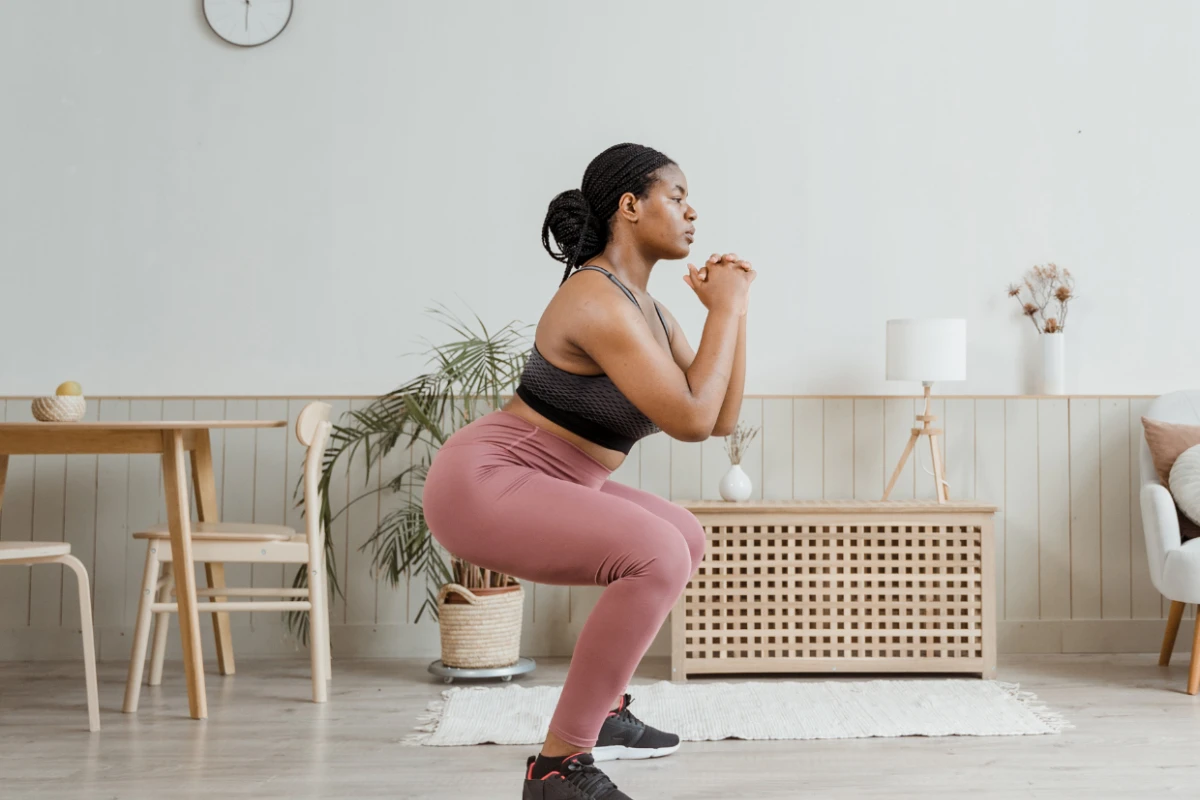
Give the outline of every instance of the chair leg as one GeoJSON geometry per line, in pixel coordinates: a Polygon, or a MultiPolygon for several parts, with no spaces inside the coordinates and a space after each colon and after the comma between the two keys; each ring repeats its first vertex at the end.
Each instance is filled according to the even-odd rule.
{"type": "Polygon", "coordinates": [[[327,702],[328,660],[328,618],[326,610],[326,595],[322,568],[318,565],[309,564],[309,598],[311,605],[309,613],[309,640],[313,687],[313,702],[322,703],[327,702]]]}
{"type": "Polygon", "coordinates": [[[146,556],[131,654],[128,669],[123,708],[123,713],[133,713],[137,712],[150,631],[152,612],[152,605],[156,597],[156,588],[159,572],[159,560],[157,554],[157,542],[151,541],[147,543],[146,556]]]}
{"type": "MultiPolygon", "coordinates": [[[[164,659],[169,629],[170,612],[160,612],[154,615],[154,632],[150,664],[149,686],[161,686],[164,659]]],[[[170,562],[163,564],[163,585],[159,592],[159,602],[170,602],[171,592],[174,586],[174,575],[170,562]]]]}
{"type": "Polygon", "coordinates": [[[326,662],[325,675],[327,681],[332,681],[332,664],[331,637],[329,633],[329,620],[328,609],[326,609],[324,620],[324,624],[326,628],[326,640],[325,658],[326,662]]]}
{"type": "Polygon", "coordinates": [[[1200,614],[1198,614],[1194,628],[1193,643],[1189,671],[1188,684],[1187,691],[1189,695],[1195,695],[1200,692],[1200,614]]]}
{"type": "MultiPolygon", "coordinates": [[[[235,674],[235,665],[231,633],[229,612],[212,613],[213,630],[220,674],[226,676],[235,674]]],[[[205,563],[205,572],[209,588],[218,589],[226,587],[223,563],[205,563]]],[[[229,598],[222,596],[213,596],[213,602],[225,602],[229,598]]]]}
{"type": "Polygon", "coordinates": [[[332,650],[331,645],[330,622],[329,595],[327,591],[323,594],[322,601],[323,610],[322,613],[322,620],[326,631],[325,642],[325,676],[327,681],[332,680],[332,650]]]}
{"type": "Polygon", "coordinates": [[[1172,601],[1167,625],[1160,655],[1159,666],[1169,666],[1179,627],[1185,608],[1185,603],[1178,601],[1172,601]]]}
{"type": "Polygon", "coordinates": [[[89,730],[93,732],[100,730],[98,695],[95,656],[95,647],[90,598],[90,586],[86,568],[78,559],[70,555],[65,555],[54,560],[72,569],[76,574],[79,599],[85,669],[85,675],[89,724],[89,730]]]}
{"type": "Polygon", "coordinates": [[[320,577],[321,587],[320,599],[321,609],[318,616],[322,621],[325,633],[324,640],[325,677],[326,681],[332,680],[332,656],[330,626],[330,602],[329,587],[324,568],[323,563],[320,577]]]}

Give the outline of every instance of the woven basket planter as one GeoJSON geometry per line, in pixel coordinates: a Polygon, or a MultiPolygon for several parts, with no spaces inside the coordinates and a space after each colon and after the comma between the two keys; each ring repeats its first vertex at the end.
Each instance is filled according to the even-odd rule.
{"type": "Polygon", "coordinates": [[[439,622],[441,639],[442,662],[445,666],[463,669],[487,669],[511,666],[519,661],[524,595],[523,586],[471,590],[458,584],[448,584],[442,587],[438,597],[439,622]]]}

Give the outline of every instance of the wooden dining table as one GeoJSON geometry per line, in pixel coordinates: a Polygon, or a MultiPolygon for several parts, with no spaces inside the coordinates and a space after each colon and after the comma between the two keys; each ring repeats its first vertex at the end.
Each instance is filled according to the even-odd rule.
{"type": "MultiPolygon", "coordinates": [[[[190,455],[197,513],[200,522],[219,522],[210,433],[214,429],[257,429],[286,427],[285,420],[215,420],[207,421],[89,422],[61,423],[33,422],[0,423],[0,511],[3,507],[4,488],[9,456],[96,454],[161,455],[182,648],[190,714],[194,720],[208,717],[202,658],[196,584],[192,550],[186,455],[190,455]]],[[[222,675],[232,672],[232,650],[228,613],[213,613],[218,660],[222,675]]],[[[206,564],[208,580],[213,589],[224,588],[223,564],[206,564]]]]}

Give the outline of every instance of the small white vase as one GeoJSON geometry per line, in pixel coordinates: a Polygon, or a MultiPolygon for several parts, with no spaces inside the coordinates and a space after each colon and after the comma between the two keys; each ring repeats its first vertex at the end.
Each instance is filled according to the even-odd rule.
{"type": "Polygon", "coordinates": [[[733,464],[720,481],[719,490],[722,497],[725,501],[741,502],[749,499],[752,493],[752,483],[749,477],[744,471],[739,464],[733,464]]]}
{"type": "Polygon", "coordinates": [[[1065,384],[1065,349],[1064,334],[1060,333],[1049,334],[1044,332],[1040,337],[1042,341],[1042,393],[1048,395],[1062,395],[1066,393],[1065,384]]]}

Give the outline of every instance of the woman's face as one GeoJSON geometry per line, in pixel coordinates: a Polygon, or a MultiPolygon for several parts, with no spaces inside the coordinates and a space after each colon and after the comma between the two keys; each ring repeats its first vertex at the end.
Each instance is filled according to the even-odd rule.
{"type": "Polygon", "coordinates": [[[637,198],[634,206],[637,210],[636,222],[633,227],[636,239],[643,250],[654,257],[666,260],[679,260],[688,257],[695,232],[694,222],[698,215],[688,202],[687,179],[677,165],[670,164],[657,171],[657,180],[649,187],[647,198],[637,198]]]}

